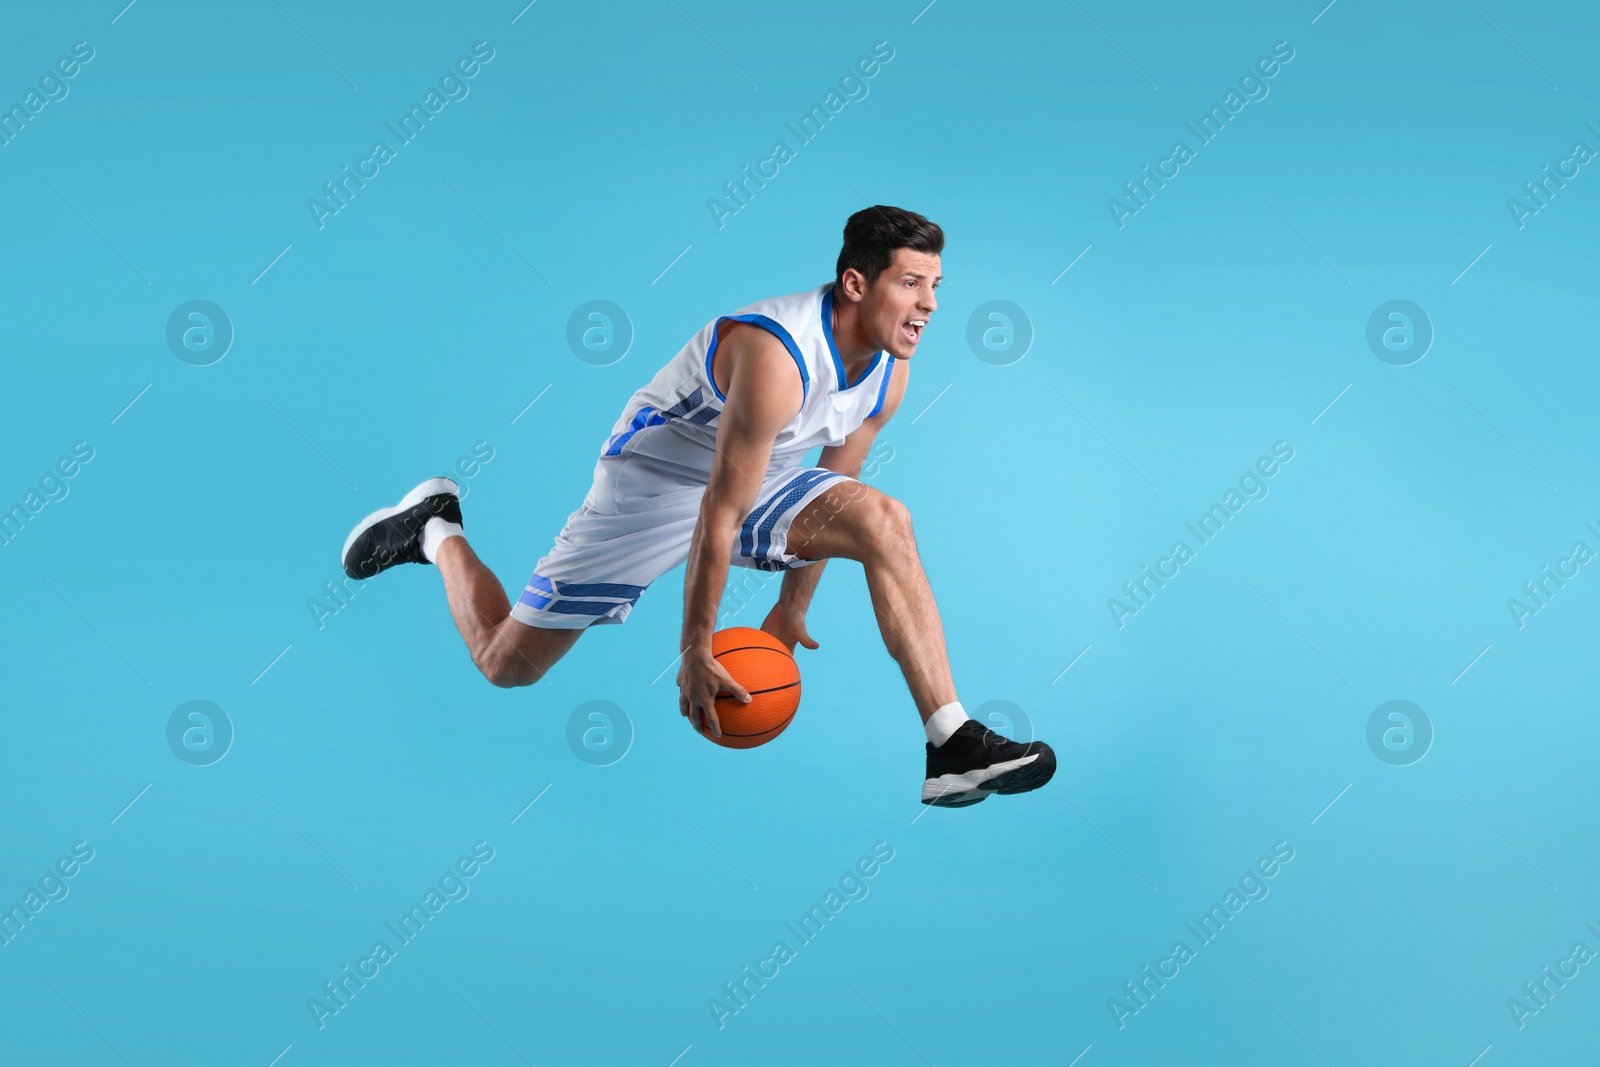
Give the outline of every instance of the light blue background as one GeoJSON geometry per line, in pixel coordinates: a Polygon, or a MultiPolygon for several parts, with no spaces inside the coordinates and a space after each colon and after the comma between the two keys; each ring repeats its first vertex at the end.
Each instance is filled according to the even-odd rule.
{"type": "MultiPolygon", "coordinates": [[[[96,456],[0,554],[5,676],[0,902],[10,906],[79,840],[97,855],[0,955],[6,1063],[552,1063],[1040,1063],[1549,1064],[1595,1047],[1600,970],[1588,966],[1520,1031],[1505,1002],[1600,923],[1592,566],[1518,630],[1505,603],[1600,521],[1593,436],[1596,198],[1589,166],[1520,230],[1505,203],[1600,121],[1590,7],[1476,2],[1191,5],[749,4],[346,4],[115,1],[9,9],[0,41],[0,101],[11,104],[80,39],[97,55],[1,154],[0,342],[8,384],[0,437],[0,497],[8,508],[81,439],[96,456]],[[944,225],[946,282],[875,485],[910,503],[966,707],[1013,700],[1061,757],[1054,788],[965,810],[922,812],[922,734],[851,563],[830,563],[812,612],[801,714],[775,744],[732,753],[695,738],[676,713],[673,680],[682,571],[658,581],[626,625],[596,631],[538,688],[502,693],[477,676],[450,624],[436,574],[413,567],[369,584],[319,630],[312,612],[351,522],[486,442],[495,450],[464,503],[473,545],[514,591],[585,493],[595,453],[629,393],[710,316],[830,278],[843,218],[871,201],[912,207],[944,225]],[[306,1004],[480,839],[496,859],[321,1031],[306,1004]],[[1295,458],[1140,614],[1119,630],[1105,604],[1280,440],[1295,458]],[[324,230],[305,206],[480,39],[496,57],[324,230]],[[1280,40],[1295,59],[1122,230],[1105,205],[1280,40]],[[1278,841],[1296,858],[1122,1030],[1107,1004],[1278,841]],[[894,60],[722,230],[705,205],[882,40],[894,60]],[[722,1030],[706,1006],[880,840],[895,859],[722,1030]],[[1372,709],[1399,697],[1424,707],[1437,734],[1425,759],[1404,768],[1381,763],[1364,740],[1372,709]],[[237,333],[226,359],[194,368],[166,347],[168,315],[194,298],[225,307],[237,333]],[[1391,298],[1419,303],[1437,334],[1420,363],[1394,368],[1366,347],[1367,316],[1391,298]],[[624,360],[594,368],[566,347],[567,316],[591,298],[625,307],[636,335],[624,360]],[[223,706],[237,734],[221,762],[192,768],[166,747],[168,715],[193,698],[223,706]],[[565,743],[572,710],[596,698],[625,708],[637,736],[620,763],[589,767],[565,743]],[[1024,307],[1035,335],[1025,359],[997,368],[967,348],[968,316],[994,298],[1024,307]]],[[[734,621],[758,625],[777,583],[734,621]]]]}

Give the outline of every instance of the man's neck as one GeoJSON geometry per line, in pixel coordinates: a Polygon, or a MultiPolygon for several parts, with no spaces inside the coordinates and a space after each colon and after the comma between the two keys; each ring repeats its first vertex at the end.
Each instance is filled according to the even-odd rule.
{"type": "Polygon", "coordinates": [[[856,380],[869,364],[879,350],[869,343],[854,304],[840,301],[836,296],[832,303],[832,328],[834,343],[846,372],[844,385],[856,380]]]}

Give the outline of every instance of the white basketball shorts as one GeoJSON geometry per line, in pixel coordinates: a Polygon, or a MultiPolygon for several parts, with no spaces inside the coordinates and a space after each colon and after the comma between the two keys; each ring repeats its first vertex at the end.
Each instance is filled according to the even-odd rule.
{"type": "MultiPolygon", "coordinates": [[[[642,453],[601,457],[596,466],[594,482],[582,506],[572,513],[550,552],[539,561],[526,588],[510,614],[521,623],[537,627],[582,629],[592,624],[621,624],[652,581],[686,561],[706,486],[704,473],[642,453]]],[[[797,558],[787,550],[791,522],[817,497],[833,485],[856,480],[826,469],[779,465],[767,472],[756,502],[734,541],[731,564],[773,572],[807,565],[814,561],[797,558]]]]}

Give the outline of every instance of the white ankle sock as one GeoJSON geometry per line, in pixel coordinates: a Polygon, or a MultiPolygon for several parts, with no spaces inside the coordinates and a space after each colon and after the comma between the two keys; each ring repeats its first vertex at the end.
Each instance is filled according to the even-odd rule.
{"type": "Polygon", "coordinates": [[[437,550],[446,538],[465,535],[461,525],[450,522],[436,515],[426,523],[422,536],[422,551],[429,563],[434,563],[437,550]]]}
{"type": "Polygon", "coordinates": [[[969,717],[966,713],[961,703],[957,701],[944,705],[935,711],[925,723],[925,728],[928,741],[937,748],[943,745],[969,717]]]}

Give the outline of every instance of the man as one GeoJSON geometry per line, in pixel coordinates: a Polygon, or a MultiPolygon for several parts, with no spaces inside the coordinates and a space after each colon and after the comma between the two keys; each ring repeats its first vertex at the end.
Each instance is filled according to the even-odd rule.
{"type": "Polygon", "coordinates": [[[591,624],[621,624],[651,581],[687,559],[679,706],[694,727],[721,736],[714,698],[720,691],[748,703],[750,696],[711,655],[711,640],[730,564],[785,572],[779,599],[761,626],[789,646],[819,647],[806,630],[805,614],[827,559],[841,557],[861,561],[885,645],[901,668],[928,735],[924,804],[962,806],[1043,786],[1054,773],[1055,755],[1044,742],[1014,743],[969,720],[954,691],[941,624],[904,505],[856,480],[870,447],[902,403],[912,358],[937,303],[943,232],[913,212],[879,205],[848,219],[834,281],[813,290],[760,302],[706,324],[628,403],[601,451],[592,486],[515,604],[465,541],[456,483],[436,477],[358,524],[345,543],[342,566],[352,578],[366,578],[400,562],[434,563],[444,578],[450,611],[476,665],[497,687],[531,685],[546,674],[591,624]],[[800,467],[804,454],[822,445],[818,467],[800,467]]]}

